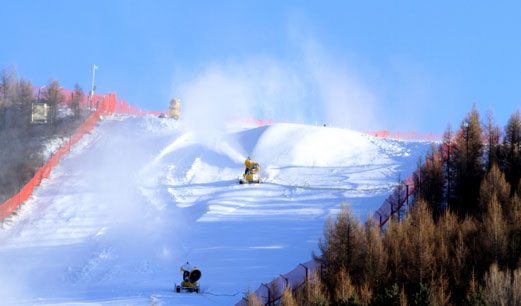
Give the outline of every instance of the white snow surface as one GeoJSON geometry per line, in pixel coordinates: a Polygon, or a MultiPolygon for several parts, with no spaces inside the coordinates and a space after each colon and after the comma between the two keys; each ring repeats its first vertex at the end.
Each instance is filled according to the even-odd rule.
{"type": "Polygon", "coordinates": [[[291,124],[279,124],[254,128],[231,126],[218,129],[211,135],[191,131],[181,122],[147,116],[106,119],[82,139],[60,163],[16,214],[5,219],[0,230],[0,305],[235,305],[245,293],[311,259],[311,251],[317,251],[317,243],[328,215],[336,213],[342,202],[348,202],[355,213],[363,220],[380,206],[400,177],[405,179],[415,168],[419,157],[424,155],[430,143],[379,139],[356,132],[342,129],[291,124]],[[175,293],[172,288],[181,280],[180,266],[187,261],[203,271],[200,283],[203,294],[175,293]],[[243,162],[248,155],[260,164],[263,184],[239,185],[237,180],[244,170],[243,162]]]}

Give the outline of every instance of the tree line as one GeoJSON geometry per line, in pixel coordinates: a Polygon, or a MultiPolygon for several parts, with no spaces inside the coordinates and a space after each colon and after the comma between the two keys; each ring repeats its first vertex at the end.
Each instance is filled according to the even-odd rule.
{"type": "Polygon", "coordinates": [[[413,203],[405,210],[403,218],[395,217],[382,229],[370,216],[364,224],[352,214],[348,206],[343,206],[336,218],[330,217],[324,228],[324,234],[319,243],[320,254],[313,256],[321,265],[319,280],[294,291],[286,290],[282,305],[521,305],[521,130],[521,110],[513,113],[505,127],[501,129],[495,122],[490,111],[483,123],[475,106],[461,123],[458,133],[452,132],[450,124],[445,133],[444,140],[445,146],[451,154],[444,161],[437,157],[435,147],[426,157],[427,161],[415,179],[420,186],[414,196],[413,203]]]}
{"type": "Polygon", "coordinates": [[[48,84],[39,88],[35,87],[31,82],[24,77],[18,77],[15,69],[3,67],[0,77],[0,204],[14,195],[30,180],[39,167],[43,165],[47,157],[43,154],[42,150],[46,142],[57,137],[67,137],[80,125],[85,114],[79,105],[85,95],[77,83],[72,98],[67,100],[68,106],[72,112],[72,116],[60,115],[60,108],[66,100],[58,80],[49,79],[48,84]],[[33,107],[34,103],[44,103],[48,106],[47,123],[43,124],[35,124],[32,119],[33,115],[33,107]]]}

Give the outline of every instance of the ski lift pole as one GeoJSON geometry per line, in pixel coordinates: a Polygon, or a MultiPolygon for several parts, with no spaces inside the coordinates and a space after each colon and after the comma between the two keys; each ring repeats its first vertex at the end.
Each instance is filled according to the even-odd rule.
{"type": "Polygon", "coordinates": [[[94,93],[95,88],[94,84],[95,78],[95,70],[99,68],[94,64],[93,65],[92,82],[91,90],[90,95],[89,108],[89,112],[93,111],[92,110],[93,95],[94,93]]]}

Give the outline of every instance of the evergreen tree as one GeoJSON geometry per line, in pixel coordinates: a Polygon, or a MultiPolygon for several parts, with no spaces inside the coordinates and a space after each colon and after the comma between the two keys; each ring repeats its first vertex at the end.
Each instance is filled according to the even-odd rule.
{"type": "Polygon", "coordinates": [[[358,302],[358,300],[356,296],[352,296],[348,298],[339,298],[333,301],[328,305],[330,306],[362,306],[362,304],[358,302]]]}
{"type": "Polygon", "coordinates": [[[434,306],[431,290],[429,286],[425,285],[421,282],[419,287],[417,291],[413,294],[411,303],[408,305],[415,306],[434,306]]]}
{"type": "Polygon", "coordinates": [[[480,285],[476,290],[474,290],[464,299],[463,304],[465,306],[488,306],[488,303],[482,288],[480,285]]]}
{"type": "Polygon", "coordinates": [[[400,306],[400,292],[397,284],[395,284],[390,288],[392,289],[385,289],[384,293],[378,295],[374,297],[370,304],[372,306],[400,306]]]}
{"type": "Polygon", "coordinates": [[[309,305],[312,306],[328,306],[328,300],[321,296],[319,296],[309,305]]]}

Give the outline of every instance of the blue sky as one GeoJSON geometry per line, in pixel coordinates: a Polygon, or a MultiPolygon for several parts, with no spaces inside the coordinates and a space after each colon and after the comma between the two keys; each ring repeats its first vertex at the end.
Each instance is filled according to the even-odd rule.
{"type": "Polygon", "coordinates": [[[64,87],[72,88],[77,81],[86,91],[90,87],[92,64],[100,66],[96,73],[97,93],[117,92],[118,96],[139,107],[150,109],[164,109],[172,96],[181,97],[183,106],[194,111],[214,110],[215,104],[226,110],[243,110],[237,114],[286,121],[327,123],[358,129],[408,130],[442,132],[449,121],[457,126],[475,101],[483,116],[488,109],[493,109],[498,123],[502,125],[521,103],[521,1],[496,3],[472,1],[423,2],[415,1],[81,1],[2,1],[0,15],[0,66],[16,66],[17,71],[37,85],[45,85],[49,77],[57,78],[64,87]]]}

